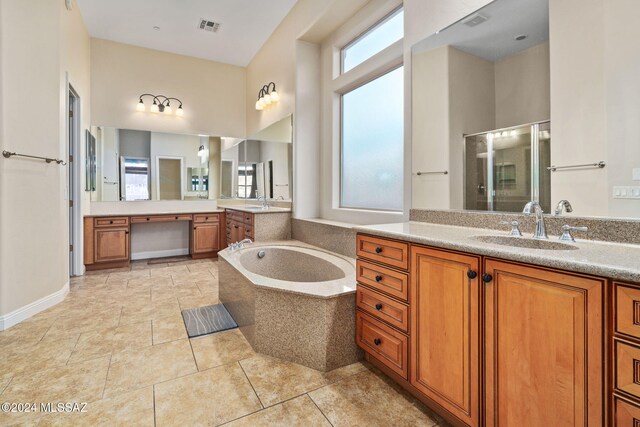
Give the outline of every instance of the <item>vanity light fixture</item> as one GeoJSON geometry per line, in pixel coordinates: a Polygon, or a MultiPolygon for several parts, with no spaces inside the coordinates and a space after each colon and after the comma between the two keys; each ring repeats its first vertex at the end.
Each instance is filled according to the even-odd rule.
{"type": "Polygon", "coordinates": [[[276,86],[274,82],[269,83],[261,88],[258,95],[258,99],[255,105],[256,110],[263,110],[269,106],[278,102],[280,99],[278,92],[276,90],[276,86]],[[270,88],[273,87],[273,89],[270,88]]]}
{"type": "Polygon", "coordinates": [[[152,97],[153,103],[150,107],[149,111],[153,113],[163,113],[168,115],[173,114],[173,110],[170,103],[172,99],[173,100],[180,104],[175,112],[176,116],[180,117],[184,116],[184,112],[182,103],[179,99],[172,97],[167,97],[163,95],[155,95],[146,93],[139,96],[139,101],[136,107],[136,110],[142,112],[146,111],[146,106],[143,100],[143,97],[152,97]]]}

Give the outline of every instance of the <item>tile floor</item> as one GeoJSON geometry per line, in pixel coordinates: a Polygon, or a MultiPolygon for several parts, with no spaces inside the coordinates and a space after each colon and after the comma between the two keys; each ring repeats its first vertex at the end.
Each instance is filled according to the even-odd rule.
{"type": "Polygon", "coordinates": [[[130,268],[91,273],[71,280],[71,290],[64,302],[0,334],[0,402],[29,403],[87,402],[84,413],[0,413],[0,425],[43,426],[146,426],[215,426],[219,425],[242,426],[436,426],[437,417],[371,366],[359,363],[325,373],[255,353],[239,331],[234,330],[188,340],[180,313],[184,309],[218,303],[217,263],[214,259],[150,265],[145,262],[134,262],[130,268]]]}

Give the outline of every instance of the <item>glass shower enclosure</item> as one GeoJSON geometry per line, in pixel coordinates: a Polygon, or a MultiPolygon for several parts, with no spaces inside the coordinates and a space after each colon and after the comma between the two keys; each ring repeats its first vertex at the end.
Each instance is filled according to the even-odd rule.
{"type": "Polygon", "coordinates": [[[545,212],[550,212],[551,207],[550,192],[550,172],[547,168],[550,164],[550,121],[536,123],[500,129],[464,136],[465,151],[464,208],[470,210],[514,212],[521,212],[525,204],[532,200],[538,201],[545,212]]]}

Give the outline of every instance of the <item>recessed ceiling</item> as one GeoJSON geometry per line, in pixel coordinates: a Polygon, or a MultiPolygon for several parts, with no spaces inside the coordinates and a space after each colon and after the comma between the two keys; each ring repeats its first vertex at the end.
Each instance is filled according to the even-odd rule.
{"type": "Polygon", "coordinates": [[[297,0],[96,0],[76,0],[91,37],[103,39],[184,55],[196,57],[241,66],[247,66],[253,57],[295,4],[297,0]],[[200,24],[202,19],[219,23],[220,27],[214,32],[200,29],[200,24]]]}

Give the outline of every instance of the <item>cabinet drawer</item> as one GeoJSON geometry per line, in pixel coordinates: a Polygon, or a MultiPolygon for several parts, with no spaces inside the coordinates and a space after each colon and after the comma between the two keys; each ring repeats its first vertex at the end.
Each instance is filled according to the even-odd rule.
{"type": "Polygon", "coordinates": [[[634,396],[640,398],[640,348],[622,341],[614,340],[615,365],[614,370],[615,388],[634,396]]]}
{"type": "Polygon", "coordinates": [[[384,321],[406,333],[408,332],[409,326],[409,306],[396,301],[364,286],[359,285],[357,288],[356,297],[357,307],[367,313],[379,319],[384,321]]]}
{"type": "Polygon", "coordinates": [[[408,356],[408,338],[404,335],[390,327],[358,310],[356,314],[356,338],[357,344],[373,357],[379,360],[399,375],[406,379],[408,378],[408,368],[407,364],[408,356]]]}
{"type": "Polygon", "coordinates": [[[226,215],[228,219],[239,221],[243,221],[243,213],[239,211],[231,210],[226,209],[226,215]]]}
{"type": "Polygon", "coordinates": [[[94,227],[112,227],[116,226],[120,227],[129,225],[129,217],[107,217],[105,218],[94,218],[94,227]]]}
{"type": "Polygon", "coordinates": [[[253,222],[254,215],[250,213],[243,213],[243,219],[244,223],[249,224],[249,225],[254,223],[253,222]]]}
{"type": "Polygon", "coordinates": [[[630,403],[615,396],[614,411],[614,422],[616,427],[635,427],[640,426],[640,407],[630,403]]]}
{"type": "Polygon", "coordinates": [[[135,216],[131,217],[131,224],[144,223],[167,222],[178,221],[191,221],[192,218],[190,214],[178,214],[176,215],[157,215],[139,216],[135,216]]]}
{"type": "Polygon", "coordinates": [[[357,256],[366,258],[398,268],[407,270],[409,263],[409,244],[369,236],[357,235],[357,256]]]}
{"type": "Polygon", "coordinates": [[[209,214],[195,214],[193,215],[193,219],[194,223],[215,223],[219,222],[219,215],[216,213],[211,213],[209,214]]]}
{"type": "Polygon", "coordinates": [[[634,337],[640,339],[640,288],[625,285],[618,283],[614,283],[615,320],[616,332],[634,337]]]}
{"type": "Polygon", "coordinates": [[[358,259],[356,271],[357,275],[357,280],[361,283],[394,297],[401,299],[408,302],[408,275],[403,273],[392,270],[369,262],[358,259]]]}

